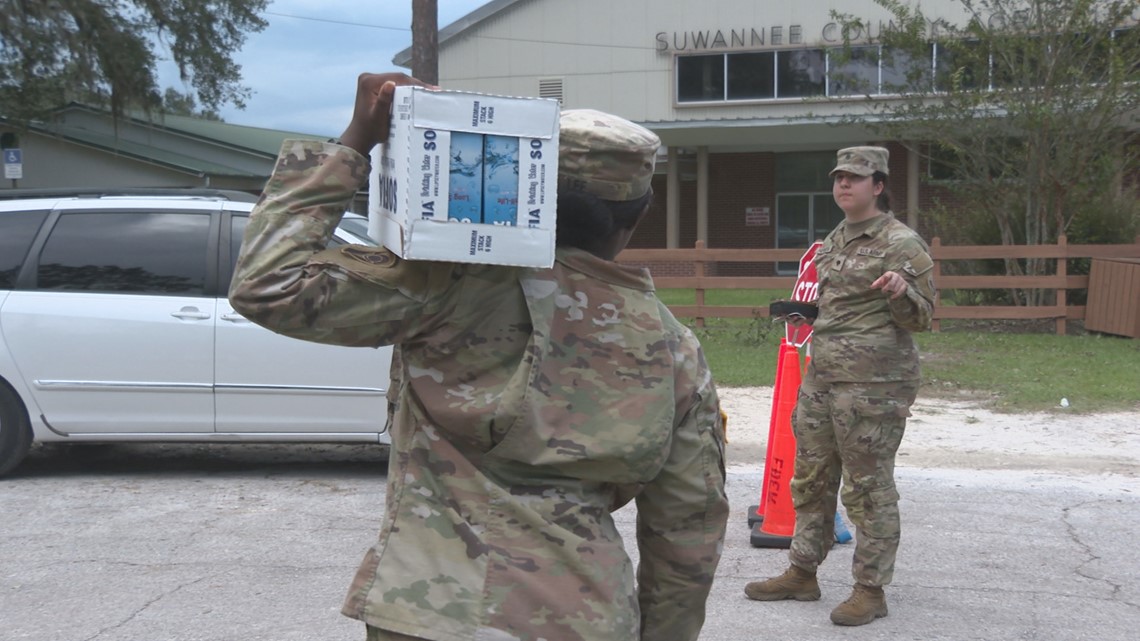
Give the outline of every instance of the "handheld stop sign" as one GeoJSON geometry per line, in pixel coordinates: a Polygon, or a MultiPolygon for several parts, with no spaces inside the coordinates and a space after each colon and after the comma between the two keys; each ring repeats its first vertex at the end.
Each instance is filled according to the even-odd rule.
{"type": "MultiPolygon", "coordinates": [[[[822,241],[816,241],[808,249],[800,259],[798,274],[791,296],[791,300],[797,302],[814,302],[818,297],[819,284],[818,275],[813,259],[817,251],[822,245],[822,241]]],[[[797,348],[801,347],[809,341],[814,327],[810,324],[802,324],[796,327],[791,323],[785,323],[787,342],[797,348]]]]}

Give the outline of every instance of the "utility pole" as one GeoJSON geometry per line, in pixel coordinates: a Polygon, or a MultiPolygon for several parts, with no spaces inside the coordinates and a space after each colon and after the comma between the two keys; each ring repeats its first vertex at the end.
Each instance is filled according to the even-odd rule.
{"type": "Polygon", "coordinates": [[[412,16],[412,76],[432,85],[438,84],[438,13],[437,0],[412,0],[413,7],[412,16]]]}

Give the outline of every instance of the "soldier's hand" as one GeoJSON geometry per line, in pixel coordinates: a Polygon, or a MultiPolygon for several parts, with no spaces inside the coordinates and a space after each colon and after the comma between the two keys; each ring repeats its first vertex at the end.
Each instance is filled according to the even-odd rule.
{"type": "Polygon", "coordinates": [[[353,117],[340,138],[341,144],[352,148],[364,155],[369,154],[374,145],[387,141],[391,122],[391,107],[396,86],[410,85],[431,88],[437,88],[405,74],[395,72],[379,74],[363,73],[358,77],[353,117]]]}
{"type": "Polygon", "coordinates": [[[892,299],[897,299],[907,291],[908,283],[898,272],[888,271],[881,276],[872,283],[871,288],[880,289],[892,299]]]}

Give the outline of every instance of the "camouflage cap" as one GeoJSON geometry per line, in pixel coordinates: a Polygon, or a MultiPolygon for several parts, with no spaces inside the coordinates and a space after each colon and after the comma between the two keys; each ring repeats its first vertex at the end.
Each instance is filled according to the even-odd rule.
{"type": "Polygon", "coordinates": [[[872,146],[859,146],[842,149],[837,152],[837,165],[828,175],[833,175],[837,172],[842,171],[861,176],[870,176],[876,171],[881,172],[885,175],[889,174],[888,164],[889,154],[887,148],[872,146]]]}
{"type": "Polygon", "coordinates": [[[562,111],[560,120],[558,185],[560,189],[577,189],[609,201],[631,201],[644,196],[649,190],[660,140],[656,134],[634,123],[614,115],[590,109],[571,109],[562,111]]]}

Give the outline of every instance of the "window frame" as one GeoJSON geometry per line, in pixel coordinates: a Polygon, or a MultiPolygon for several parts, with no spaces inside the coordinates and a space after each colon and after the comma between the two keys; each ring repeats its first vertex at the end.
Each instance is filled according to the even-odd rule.
{"type": "Polygon", "coordinates": [[[32,246],[17,283],[21,289],[47,293],[154,296],[161,297],[209,297],[218,295],[218,277],[217,260],[220,217],[217,209],[195,209],[155,206],[131,206],[125,207],[73,208],[54,208],[40,227],[40,231],[32,246]],[[147,292],[65,289],[41,289],[39,283],[39,271],[44,251],[62,216],[96,214],[100,213],[182,214],[208,216],[206,251],[202,257],[204,269],[204,279],[201,292],[147,292]]]}
{"type": "Polygon", "coordinates": [[[51,213],[51,207],[40,207],[23,210],[15,210],[0,212],[0,216],[7,217],[26,216],[30,217],[38,215],[38,222],[33,223],[34,228],[30,237],[22,244],[17,246],[18,251],[23,246],[23,252],[14,264],[15,269],[9,286],[5,287],[0,282],[0,290],[12,291],[22,289],[21,284],[26,279],[26,275],[29,270],[30,257],[36,255],[34,251],[37,241],[43,232],[51,213]]]}

